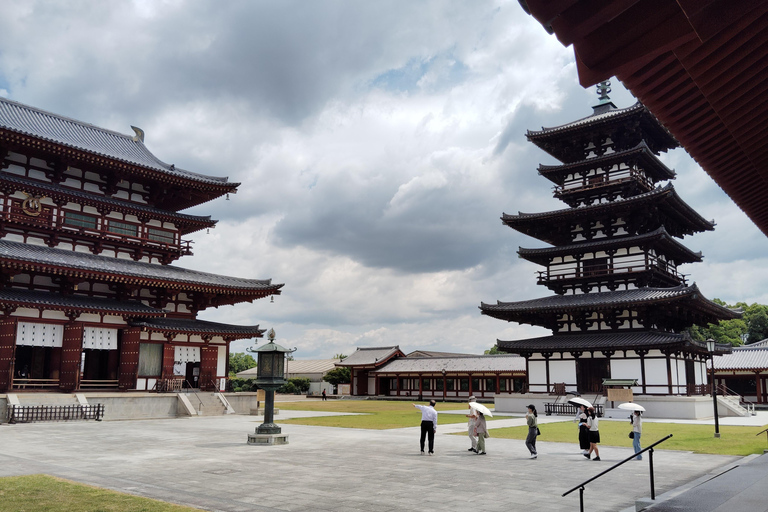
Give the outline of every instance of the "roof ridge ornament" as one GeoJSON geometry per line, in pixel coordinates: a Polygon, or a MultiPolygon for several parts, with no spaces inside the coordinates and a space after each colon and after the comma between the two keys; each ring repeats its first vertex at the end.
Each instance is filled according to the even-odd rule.
{"type": "Polygon", "coordinates": [[[142,129],[135,126],[131,126],[131,127],[135,133],[134,137],[131,138],[135,142],[139,142],[144,143],[145,132],[142,129]]]}

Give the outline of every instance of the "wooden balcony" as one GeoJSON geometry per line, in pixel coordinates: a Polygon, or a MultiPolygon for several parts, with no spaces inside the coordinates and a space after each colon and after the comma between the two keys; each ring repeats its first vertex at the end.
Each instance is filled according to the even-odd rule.
{"type": "Polygon", "coordinates": [[[591,267],[585,262],[578,268],[549,269],[537,272],[537,284],[546,286],[552,290],[574,288],[587,283],[598,285],[621,282],[635,283],[641,282],[648,286],[653,284],[674,286],[687,284],[686,275],[678,272],[675,267],[655,258],[646,259],[641,256],[635,259],[624,259],[615,266],[605,265],[598,265],[591,267]]]}
{"type": "Polygon", "coordinates": [[[601,192],[609,189],[633,187],[640,192],[647,192],[653,190],[654,184],[645,176],[640,172],[634,169],[624,169],[610,173],[569,181],[560,186],[553,186],[554,197],[562,200],[570,204],[569,201],[575,199],[574,195],[580,197],[587,195],[592,196],[600,196],[601,192]]]}

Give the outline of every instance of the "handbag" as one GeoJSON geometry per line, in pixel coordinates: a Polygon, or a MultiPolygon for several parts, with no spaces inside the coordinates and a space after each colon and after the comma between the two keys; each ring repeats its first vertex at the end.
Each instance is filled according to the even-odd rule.
{"type": "Polygon", "coordinates": [[[541,434],[541,432],[539,428],[537,426],[537,436],[540,436],[541,434]]]}
{"type": "Polygon", "coordinates": [[[628,436],[630,439],[634,439],[634,431],[630,431],[628,436]]]}

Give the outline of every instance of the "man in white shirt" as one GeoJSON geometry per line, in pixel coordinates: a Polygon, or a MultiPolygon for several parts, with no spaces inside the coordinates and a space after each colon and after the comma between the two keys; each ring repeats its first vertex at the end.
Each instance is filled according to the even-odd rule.
{"type": "Polygon", "coordinates": [[[437,412],[434,408],[436,404],[435,400],[430,400],[429,406],[424,406],[413,404],[413,406],[421,410],[422,414],[420,445],[422,456],[424,453],[425,443],[425,439],[428,435],[429,445],[429,455],[433,455],[434,451],[434,438],[437,427],[437,412]]]}

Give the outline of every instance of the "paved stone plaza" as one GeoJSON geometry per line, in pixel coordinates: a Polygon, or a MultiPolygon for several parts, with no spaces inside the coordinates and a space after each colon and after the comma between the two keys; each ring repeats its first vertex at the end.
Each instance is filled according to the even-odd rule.
{"type": "MultiPolygon", "coordinates": [[[[467,437],[446,435],[464,430],[465,424],[440,426],[436,442],[436,456],[419,455],[417,427],[382,431],[284,425],[282,431],[290,435],[288,446],[247,446],[247,437],[261,422],[258,416],[226,416],[161,420],[97,422],[71,422],[0,425],[0,476],[43,473],[116,490],[214,511],[355,511],[378,512],[409,510],[462,511],[473,509],[491,511],[578,511],[578,490],[564,499],[560,494],[632,453],[630,448],[601,447],[602,462],[586,461],[575,444],[539,443],[539,460],[529,460],[522,440],[488,439],[488,456],[469,455],[467,437]]],[[[634,505],[634,499],[649,496],[648,461],[628,463],[585,488],[589,511],[619,511],[634,505]]],[[[663,493],[740,459],[728,456],[701,455],[657,449],[655,457],[657,495],[663,493]]],[[[523,424],[523,418],[491,421],[493,427],[523,424]]],[[[277,420],[314,414],[282,410],[277,420]]],[[[414,426],[421,418],[414,412],[414,426]]],[[[549,418],[542,418],[543,431],[549,418]]]]}

